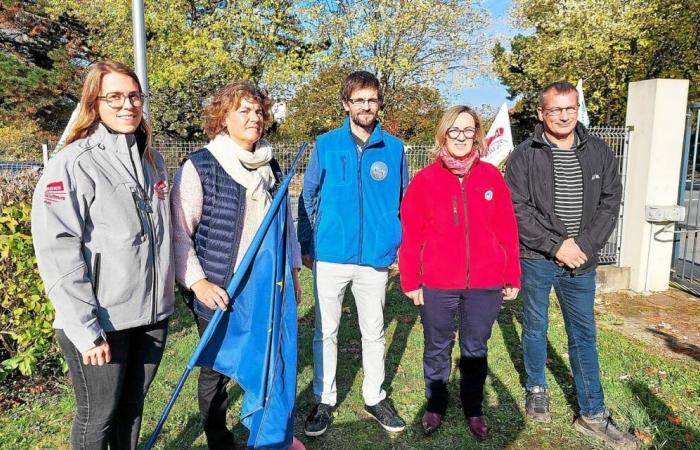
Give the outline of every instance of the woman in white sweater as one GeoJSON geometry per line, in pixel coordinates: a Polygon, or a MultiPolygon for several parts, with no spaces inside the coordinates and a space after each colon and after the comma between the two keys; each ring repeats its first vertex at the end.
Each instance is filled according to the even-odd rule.
{"type": "MultiPolygon", "coordinates": [[[[271,101],[263,91],[248,83],[234,82],[218,91],[204,112],[204,129],[211,140],[204,148],[192,153],[176,175],[171,197],[176,281],[185,288],[201,334],[207,326],[216,308],[226,309],[230,300],[225,289],[247,250],[272,200],[272,192],[281,175],[280,167],[273,158],[271,145],[262,138],[266,122],[270,117],[271,101]]],[[[200,413],[209,449],[232,449],[234,445],[233,435],[226,425],[227,385],[229,378],[207,368],[202,368],[198,379],[198,392],[200,413]]],[[[294,286],[298,302],[302,298],[298,275],[301,264],[300,252],[296,241],[291,215],[288,214],[289,243],[293,261],[294,286]]]]}

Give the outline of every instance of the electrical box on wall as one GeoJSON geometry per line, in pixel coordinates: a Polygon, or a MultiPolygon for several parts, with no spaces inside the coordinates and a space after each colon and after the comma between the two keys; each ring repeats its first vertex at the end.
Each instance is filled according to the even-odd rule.
{"type": "Polygon", "coordinates": [[[652,223],[663,223],[684,221],[685,217],[685,207],[678,205],[669,205],[665,206],[653,205],[647,205],[645,208],[645,220],[652,223]]]}

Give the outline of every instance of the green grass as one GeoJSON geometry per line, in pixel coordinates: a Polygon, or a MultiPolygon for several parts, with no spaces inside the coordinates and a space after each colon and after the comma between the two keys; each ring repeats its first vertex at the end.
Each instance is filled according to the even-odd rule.
{"type": "MultiPolygon", "coordinates": [[[[324,436],[314,439],[302,438],[309,449],[433,449],[480,448],[565,449],[600,448],[596,443],[578,435],[571,425],[575,409],[575,394],[567,357],[566,337],[560,312],[554,300],[550,312],[550,346],[547,375],[551,391],[554,420],[549,424],[535,424],[525,421],[523,407],[523,366],[520,342],[521,305],[519,301],[507,303],[499,317],[489,344],[489,375],[486,388],[485,410],[492,426],[492,436],[484,443],[476,442],[467,432],[458,401],[458,374],[454,371],[450,384],[451,403],[442,429],[430,437],[423,436],[419,422],[425,405],[422,375],[422,326],[415,307],[399,292],[392,278],[385,311],[387,348],[385,385],[397,409],[409,425],[404,432],[393,435],[385,432],[362,412],[360,338],[354,305],[348,293],[340,329],[338,377],[339,404],[332,425],[324,436]]],[[[611,329],[601,327],[599,333],[600,360],[607,407],[614,411],[617,422],[622,428],[638,430],[653,437],[653,448],[700,448],[700,373],[696,362],[666,358],[660,353],[611,329]],[[677,425],[670,423],[667,416],[677,417],[681,422],[677,425]]],[[[11,409],[0,418],[0,447],[5,450],[66,448],[74,405],[71,388],[67,380],[58,393],[11,409]]],[[[192,320],[187,310],[181,305],[173,319],[164,359],[147,398],[141,440],[148,437],[172,391],[197,340],[192,320]]],[[[163,449],[206,449],[206,443],[199,424],[197,408],[195,371],[188,380],[160,436],[157,447],[163,449]]],[[[309,272],[303,271],[304,300],[299,309],[299,356],[296,436],[302,436],[302,422],[314,402],[311,390],[312,366],[313,301],[309,272]]],[[[244,448],[247,433],[238,420],[242,396],[238,387],[231,388],[230,420],[239,446],[244,448]]],[[[458,345],[452,356],[458,358],[458,345]]]]}

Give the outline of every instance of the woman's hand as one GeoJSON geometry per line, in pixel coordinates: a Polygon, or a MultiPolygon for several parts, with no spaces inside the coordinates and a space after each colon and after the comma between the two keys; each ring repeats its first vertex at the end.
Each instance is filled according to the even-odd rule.
{"type": "Polygon", "coordinates": [[[517,297],[519,292],[519,288],[509,287],[505,287],[502,292],[503,292],[504,300],[513,300],[517,297]]]}
{"type": "Polygon", "coordinates": [[[218,307],[223,310],[227,309],[229,302],[228,293],[220,287],[210,282],[206,279],[201,279],[193,284],[191,287],[197,299],[213,310],[218,307]]]}
{"type": "Polygon", "coordinates": [[[300,269],[293,268],[292,271],[293,280],[294,286],[294,290],[296,298],[296,302],[298,306],[301,303],[302,297],[302,290],[299,278],[299,275],[300,269]]]}
{"type": "Polygon", "coordinates": [[[111,360],[111,353],[109,345],[106,340],[101,343],[95,347],[87,351],[82,353],[82,359],[84,365],[92,365],[103,366],[104,364],[108,364],[111,360]]]}
{"type": "Polygon", "coordinates": [[[411,299],[416,306],[420,306],[424,304],[423,296],[423,292],[422,288],[419,288],[419,289],[411,291],[405,293],[405,295],[411,299]]]}

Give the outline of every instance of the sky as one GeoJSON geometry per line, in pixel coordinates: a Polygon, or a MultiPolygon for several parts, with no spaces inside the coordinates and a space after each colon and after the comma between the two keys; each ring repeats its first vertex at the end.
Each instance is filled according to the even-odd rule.
{"type": "MultiPolygon", "coordinates": [[[[478,79],[473,87],[464,88],[457,92],[447,92],[447,99],[450,104],[466,104],[474,106],[479,106],[483,104],[489,104],[496,108],[500,107],[503,102],[507,102],[509,107],[513,105],[515,101],[507,101],[508,94],[506,88],[499,81],[495,75],[491,75],[487,77],[482,77],[478,79]]],[[[508,10],[511,4],[511,0],[483,0],[483,6],[490,11],[492,18],[492,23],[486,32],[491,36],[502,36],[501,41],[509,36],[515,35],[518,31],[510,27],[508,23],[508,10]]]]}

